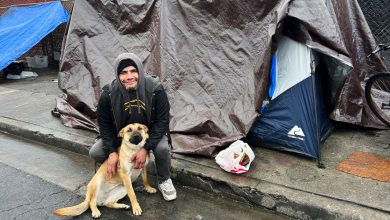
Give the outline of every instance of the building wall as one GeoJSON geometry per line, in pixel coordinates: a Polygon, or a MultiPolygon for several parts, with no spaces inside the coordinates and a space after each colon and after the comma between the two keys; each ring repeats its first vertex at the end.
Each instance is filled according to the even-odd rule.
{"type": "Polygon", "coordinates": [[[4,1],[0,1],[0,7],[8,7],[14,5],[33,4],[31,3],[34,3],[45,2],[49,0],[8,0],[4,1]]]}
{"type": "Polygon", "coordinates": [[[8,7],[16,5],[27,5],[42,2],[46,2],[49,0],[6,0],[4,1],[0,1],[0,15],[2,15],[8,8],[8,7]]]}

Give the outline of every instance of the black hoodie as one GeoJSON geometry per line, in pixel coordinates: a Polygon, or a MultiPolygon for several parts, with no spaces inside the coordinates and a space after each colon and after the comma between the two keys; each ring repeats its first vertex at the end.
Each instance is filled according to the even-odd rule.
{"type": "Polygon", "coordinates": [[[124,104],[128,99],[128,92],[120,82],[118,76],[117,70],[120,62],[125,59],[131,59],[136,63],[139,75],[138,84],[136,91],[138,99],[145,103],[146,114],[149,137],[146,142],[144,148],[150,150],[155,148],[163,136],[169,132],[169,114],[170,108],[167,96],[157,77],[146,74],[144,71],[142,63],[138,57],[131,53],[124,53],[119,55],[115,61],[114,66],[116,77],[109,85],[104,86],[97,108],[97,116],[100,134],[101,138],[102,138],[104,151],[108,154],[116,151],[120,145],[121,141],[117,134],[118,134],[121,129],[126,126],[126,120],[128,112],[123,109],[124,104]]]}

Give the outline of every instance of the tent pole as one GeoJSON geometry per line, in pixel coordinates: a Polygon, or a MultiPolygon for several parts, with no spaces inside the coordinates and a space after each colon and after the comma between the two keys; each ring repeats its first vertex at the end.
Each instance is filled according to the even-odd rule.
{"type": "Polygon", "coordinates": [[[315,120],[316,135],[317,149],[318,153],[317,164],[318,167],[324,169],[325,167],[321,158],[320,145],[320,137],[319,131],[317,106],[316,89],[315,80],[316,82],[315,69],[315,64],[314,60],[312,60],[311,65],[312,87],[313,91],[313,92],[314,112],[315,120]]]}

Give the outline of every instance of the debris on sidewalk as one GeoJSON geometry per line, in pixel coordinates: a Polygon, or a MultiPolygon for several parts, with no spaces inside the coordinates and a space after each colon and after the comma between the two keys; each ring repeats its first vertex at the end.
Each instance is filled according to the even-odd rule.
{"type": "Polygon", "coordinates": [[[6,78],[9,79],[15,80],[28,78],[37,77],[38,77],[38,74],[36,72],[28,71],[23,71],[19,74],[7,74],[6,78]]]}
{"type": "Polygon", "coordinates": [[[339,163],[336,167],[337,170],[355,175],[357,176],[369,178],[376,180],[385,182],[390,180],[390,158],[378,155],[373,153],[360,151],[356,151],[347,158],[339,163]]]}
{"type": "Polygon", "coordinates": [[[238,174],[247,172],[249,170],[251,162],[255,159],[255,155],[253,151],[248,144],[240,140],[238,140],[233,143],[227,148],[221,151],[216,155],[215,159],[217,164],[224,170],[231,173],[235,173],[238,174]]]}

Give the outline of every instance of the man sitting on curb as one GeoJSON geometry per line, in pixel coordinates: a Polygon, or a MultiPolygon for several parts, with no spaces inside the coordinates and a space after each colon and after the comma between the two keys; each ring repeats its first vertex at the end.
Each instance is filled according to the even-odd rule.
{"type": "Polygon", "coordinates": [[[149,138],[146,142],[144,147],[139,150],[130,160],[134,162],[134,168],[137,169],[143,168],[148,151],[152,150],[155,157],[155,162],[159,184],[158,187],[162,194],[165,200],[172,200],[176,199],[176,191],[170,178],[171,158],[171,150],[168,140],[169,131],[170,107],[167,96],[157,77],[150,76],[144,72],[142,63],[136,55],[131,53],[122,53],[116,59],[114,65],[116,73],[116,78],[108,85],[104,86],[98,103],[97,114],[98,124],[101,138],[97,140],[90,150],[88,155],[98,162],[102,162],[108,158],[107,169],[108,176],[113,176],[116,171],[118,160],[117,148],[120,146],[121,141],[117,136],[118,132],[129,123],[138,123],[146,125],[149,129],[149,138]]]}

